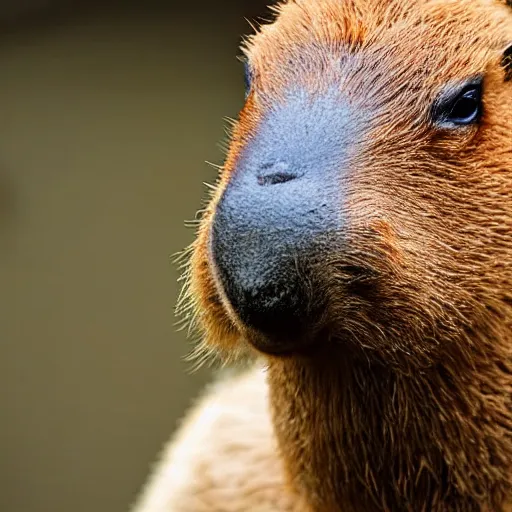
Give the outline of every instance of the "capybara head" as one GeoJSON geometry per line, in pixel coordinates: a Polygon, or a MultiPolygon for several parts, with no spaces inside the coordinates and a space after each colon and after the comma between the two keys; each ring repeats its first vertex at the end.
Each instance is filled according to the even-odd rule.
{"type": "Polygon", "coordinates": [[[506,351],[512,350],[512,9],[500,0],[291,0],[278,7],[276,21],[263,27],[246,44],[247,100],[232,133],[230,149],[213,196],[203,217],[191,259],[190,292],[207,345],[234,354],[249,346],[275,357],[311,353],[333,347],[399,367],[427,366],[442,358],[455,358],[474,349],[501,343],[506,351]]]}

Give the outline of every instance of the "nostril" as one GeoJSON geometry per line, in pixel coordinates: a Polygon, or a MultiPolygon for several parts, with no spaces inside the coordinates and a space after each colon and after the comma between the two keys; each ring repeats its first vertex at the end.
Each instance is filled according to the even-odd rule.
{"type": "Polygon", "coordinates": [[[297,169],[292,167],[288,162],[280,161],[268,161],[258,166],[257,181],[260,186],[267,186],[285,183],[300,177],[302,173],[297,172],[297,169]]]}
{"type": "Polygon", "coordinates": [[[267,175],[258,175],[257,179],[259,186],[266,186],[284,183],[295,179],[299,176],[297,174],[286,172],[277,172],[267,175]]]}

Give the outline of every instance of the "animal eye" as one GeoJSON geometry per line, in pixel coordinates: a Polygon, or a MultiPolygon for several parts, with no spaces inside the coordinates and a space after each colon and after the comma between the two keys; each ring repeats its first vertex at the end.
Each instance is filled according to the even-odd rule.
{"type": "Polygon", "coordinates": [[[505,81],[507,82],[512,80],[512,44],[510,44],[505,50],[502,56],[501,64],[505,71],[505,81]]]}
{"type": "Polygon", "coordinates": [[[444,127],[452,127],[465,126],[475,124],[480,120],[482,113],[482,78],[477,78],[454,87],[452,86],[440,96],[434,108],[434,121],[444,127]]]}
{"type": "Polygon", "coordinates": [[[248,62],[244,60],[244,78],[245,92],[245,96],[246,100],[249,95],[251,89],[252,81],[252,71],[248,62]]]}
{"type": "Polygon", "coordinates": [[[478,120],[481,104],[480,91],[476,88],[471,88],[464,92],[456,101],[447,117],[447,120],[456,124],[470,124],[478,120]]]}

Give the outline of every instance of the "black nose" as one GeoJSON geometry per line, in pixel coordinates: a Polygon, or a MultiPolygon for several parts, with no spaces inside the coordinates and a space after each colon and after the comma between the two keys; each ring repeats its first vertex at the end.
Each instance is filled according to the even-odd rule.
{"type": "Polygon", "coordinates": [[[231,182],[217,206],[211,233],[211,253],[219,283],[232,308],[251,334],[250,341],[263,351],[271,353],[289,352],[308,343],[312,335],[311,329],[321,314],[324,298],[314,285],[313,267],[321,268],[321,259],[327,251],[332,234],[337,232],[340,217],[337,213],[336,187],[330,185],[319,175],[305,173],[281,161],[253,171],[240,172],[231,182]]]}
{"type": "Polygon", "coordinates": [[[312,267],[321,268],[321,260],[329,249],[329,240],[339,232],[343,225],[340,171],[343,167],[345,142],[339,125],[347,116],[336,100],[327,98],[314,102],[302,95],[295,95],[263,123],[258,133],[244,149],[216,210],[211,230],[211,255],[218,281],[224,295],[242,323],[256,336],[258,348],[270,352],[285,352],[304,342],[309,336],[309,330],[321,313],[323,302],[322,292],[313,285],[312,267]]]}
{"type": "Polygon", "coordinates": [[[217,275],[225,295],[241,322],[254,333],[259,333],[257,347],[268,352],[285,352],[301,344],[307,336],[307,327],[318,305],[308,286],[310,261],[314,258],[315,247],[324,232],[325,216],[328,210],[328,202],[300,177],[301,173],[290,170],[287,164],[277,163],[252,174],[252,180],[236,180],[228,187],[217,208],[212,227],[211,249],[217,275]]]}

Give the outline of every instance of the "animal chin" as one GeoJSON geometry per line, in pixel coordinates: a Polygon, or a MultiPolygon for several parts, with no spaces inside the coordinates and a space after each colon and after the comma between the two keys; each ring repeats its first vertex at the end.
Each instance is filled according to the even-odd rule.
{"type": "Polygon", "coordinates": [[[316,336],[303,332],[299,333],[295,333],[288,335],[280,333],[276,334],[266,333],[262,333],[256,330],[247,327],[243,332],[244,339],[252,346],[260,352],[272,356],[285,356],[301,354],[307,354],[313,351],[318,345],[316,336]]]}

